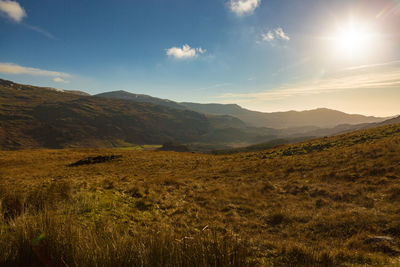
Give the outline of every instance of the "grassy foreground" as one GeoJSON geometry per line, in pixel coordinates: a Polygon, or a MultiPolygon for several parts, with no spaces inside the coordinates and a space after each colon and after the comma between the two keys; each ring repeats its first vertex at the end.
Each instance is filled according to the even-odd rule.
{"type": "Polygon", "coordinates": [[[33,150],[0,152],[0,266],[227,266],[400,266],[400,125],[392,125],[330,138],[325,138],[253,153],[243,153],[223,156],[187,153],[101,149],[33,150]],[[84,158],[100,156],[123,155],[108,162],[68,166],[84,158]]]}

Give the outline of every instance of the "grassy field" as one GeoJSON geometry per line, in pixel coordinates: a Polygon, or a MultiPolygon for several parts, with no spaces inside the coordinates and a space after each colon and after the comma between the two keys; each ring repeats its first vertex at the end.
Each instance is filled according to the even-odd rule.
{"type": "Polygon", "coordinates": [[[0,265],[15,266],[27,265],[38,266],[278,266],[400,266],[400,124],[315,140],[257,152],[223,155],[106,149],[77,149],[6,151],[0,152],[0,193],[1,205],[0,228],[0,265]],[[103,162],[95,163],[97,159],[86,160],[76,166],[69,165],[81,160],[98,155],[103,162]],[[106,156],[122,155],[113,159],[106,156]]]}

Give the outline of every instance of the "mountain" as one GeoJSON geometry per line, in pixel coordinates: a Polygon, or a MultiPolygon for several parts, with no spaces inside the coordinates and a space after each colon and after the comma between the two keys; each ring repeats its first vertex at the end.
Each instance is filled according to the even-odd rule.
{"type": "Polygon", "coordinates": [[[237,119],[229,116],[206,115],[185,109],[178,109],[150,103],[141,103],[130,100],[88,96],[50,88],[19,84],[4,80],[0,80],[0,149],[21,149],[28,148],[99,147],[128,146],[132,144],[160,144],[171,141],[183,143],[199,142],[212,143],[219,142],[228,143],[240,142],[253,143],[271,139],[268,129],[261,132],[248,131],[244,123],[237,119]]]}
{"type": "Polygon", "coordinates": [[[340,124],[354,124],[379,122],[385,120],[385,118],[369,117],[361,115],[349,114],[334,110],[323,108],[305,111],[298,111],[278,112],[266,113],[248,110],[241,107],[235,104],[209,104],[187,103],[179,103],[189,109],[195,111],[208,114],[221,115],[230,115],[238,118],[249,125],[257,127],[268,127],[280,129],[285,128],[290,128],[308,126],[313,126],[323,128],[333,127],[340,124]]]}
{"type": "MultiPolygon", "coordinates": [[[[185,106],[171,100],[158,98],[147,95],[130,93],[122,90],[118,91],[115,91],[103,93],[95,95],[95,97],[101,97],[117,99],[130,100],[135,102],[144,103],[150,103],[176,109],[187,110],[185,106]]],[[[245,123],[235,117],[227,115],[220,115],[206,114],[211,123],[217,128],[230,128],[228,127],[242,128],[247,127],[245,123]]]]}
{"type": "Polygon", "coordinates": [[[187,109],[188,103],[180,103],[144,95],[137,95],[120,91],[91,96],[83,92],[62,90],[53,88],[24,85],[0,79],[0,148],[5,149],[83,147],[116,147],[143,144],[162,144],[168,142],[177,142],[211,150],[213,146],[221,148],[237,147],[263,143],[273,144],[278,143],[289,143],[295,140],[301,140],[330,135],[376,126],[386,122],[356,124],[358,125],[343,124],[330,128],[320,128],[316,126],[305,126],[281,129],[275,129],[271,127],[255,127],[239,118],[243,112],[266,118],[276,123],[267,123],[277,126],[279,117],[282,125],[299,125],[295,118],[303,123],[316,124],[323,122],[323,117],[327,122],[322,125],[336,123],[340,121],[375,120],[380,119],[355,115],[349,115],[341,112],[324,109],[300,112],[263,113],[246,110],[237,105],[203,104],[192,104],[187,109]],[[222,106],[233,115],[215,115],[222,106]],[[208,107],[208,113],[197,112],[200,108],[208,107]]]}
{"type": "Polygon", "coordinates": [[[176,140],[187,142],[196,140],[209,131],[210,124],[206,116],[192,111],[172,109],[166,107],[143,103],[121,100],[78,95],[66,92],[31,86],[18,85],[13,83],[4,85],[4,81],[0,87],[0,146],[5,149],[47,147],[51,148],[72,147],[104,147],[117,146],[123,144],[141,144],[152,143],[156,144],[176,140]]]}
{"type": "Polygon", "coordinates": [[[146,95],[130,93],[125,91],[114,91],[95,95],[102,97],[131,100],[137,102],[143,102],[156,104],[178,109],[187,109],[208,115],[229,116],[235,117],[249,126],[256,127],[265,127],[279,129],[294,128],[305,127],[305,126],[321,128],[331,128],[341,124],[355,124],[380,122],[386,119],[384,118],[371,117],[354,114],[348,114],[339,111],[323,108],[305,111],[298,111],[276,112],[268,113],[253,111],[243,108],[236,104],[205,104],[184,102],[180,103],[166,99],[162,99],[146,95]]]}

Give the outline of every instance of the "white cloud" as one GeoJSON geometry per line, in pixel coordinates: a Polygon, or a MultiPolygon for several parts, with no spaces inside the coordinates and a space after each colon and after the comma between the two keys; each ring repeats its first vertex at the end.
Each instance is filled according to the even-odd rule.
{"type": "Polygon", "coordinates": [[[42,76],[63,77],[71,77],[71,75],[67,73],[53,71],[38,69],[36,68],[26,67],[11,63],[0,63],[0,73],[15,74],[24,74],[36,76],[42,76]]]}
{"type": "Polygon", "coordinates": [[[290,40],[290,37],[285,33],[281,27],[279,27],[274,30],[275,32],[275,36],[279,39],[284,40],[288,40],[286,41],[290,40]]]}
{"type": "Polygon", "coordinates": [[[261,34],[261,37],[263,41],[273,41],[275,38],[275,36],[273,32],[271,31],[269,31],[266,33],[261,34]]]}
{"type": "Polygon", "coordinates": [[[31,30],[35,31],[51,39],[56,40],[58,39],[53,35],[45,30],[39,27],[27,24],[22,22],[23,18],[27,16],[26,12],[25,11],[18,2],[10,0],[0,0],[0,15],[7,17],[12,20],[31,30]]]}
{"type": "Polygon", "coordinates": [[[168,48],[166,54],[171,57],[178,59],[186,59],[195,58],[200,54],[204,54],[206,51],[206,49],[198,48],[192,48],[188,45],[186,44],[181,47],[183,48],[177,47],[168,48]]]}
{"type": "Polygon", "coordinates": [[[59,77],[55,77],[53,80],[54,82],[63,83],[68,83],[70,82],[59,77]]]}
{"type": "Polygon", "coordinates": [[[261,40],[271,42],[277,40],[285,41],[289,41],[290,39],[290,38],[288,34],[284,32],[283,28],[279,27],[276,28],[267,32],[261,34],[261,40]]]}
{"type": "Polygon", "coordinates": [[[19,3],[15,1],[5,0],[0,0],[0,12],[16,22],[21,22],[22,20],[26,15],[26,14],[25,10],[21,7],[19,3]]]}
{"type": "Polygon", "coordinates": [[[240,16],[252,14],[256,8],[260,5],[261,1],[262,0],[230,0],[229,6],[230,6],[231,11],[235,13],[236,15],[240,16]]]}

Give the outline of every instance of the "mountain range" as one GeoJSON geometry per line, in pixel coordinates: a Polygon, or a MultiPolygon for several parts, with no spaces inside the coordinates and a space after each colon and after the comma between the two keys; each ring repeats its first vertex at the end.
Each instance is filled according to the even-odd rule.
{"type": "Polygon", "coordinates": [[[220,140],[224,142],[259,142],[269,138],[270,133],[266,130],[256,132],[248,131],[242,122],[235,118],[227,116],[209,116],[185,109],[177,109],[150,103],[140,103],[128,100],[89,96],[81,93],[59,90],[51,88],[17,84],[9,81],[0,80],[0,148],[5,149],[39,148],[90,147],[103,147],[130,146],[134,144],[160,144],[172,141],[178,141],[184,143],[200,142],[211,143],[220,140]],[[237,128],[230,129],[235,124],[237,128]]]}
{"type": "Polygon", "coordinates": [[[93,96],[80,91],[69,91],[52,88],[18,84],[13,82],[0,79],[0,148],[4,149],[86,147],[119,147],[140,144],[162,144],[168,142],[178,142],[188,144],[199,144],[222,147],[241,146],[267,142],[283,138],[287,141],[303,139],[349,131],[354,128],[368,127],[369,124],[381,123],[385,118],[368,117],[360,115],[352,115],[328,109],[318,109],[309,111],[265,113],[247,110],[236,105],[181,103],[159,98],[120,91],[105,93],[93,96]]]}
{"type": "Polygon", "coordinates": [[[311,126],[323,128],[335,127],[340,124],[350,124],[371,123],[383,121],[388,118],[380,118],[355,114],[348,114],[338,111],[325,108],[303,111],[299,111],[275,112],[269,113],[253,111],[243,108],[236,104],[205,104],[184,102],[180,103],[165,99],[156,98],[151,96],[139,94],[135,94],[123,91],[115,91],[95,95],[102,97],[131,100],[137,102],[147,102],[179,109],[187,109],[206,114],[213,115],[226,115],[238,118],[249,126],[256,127],[266,127],[278,129],[311,126]]]}

